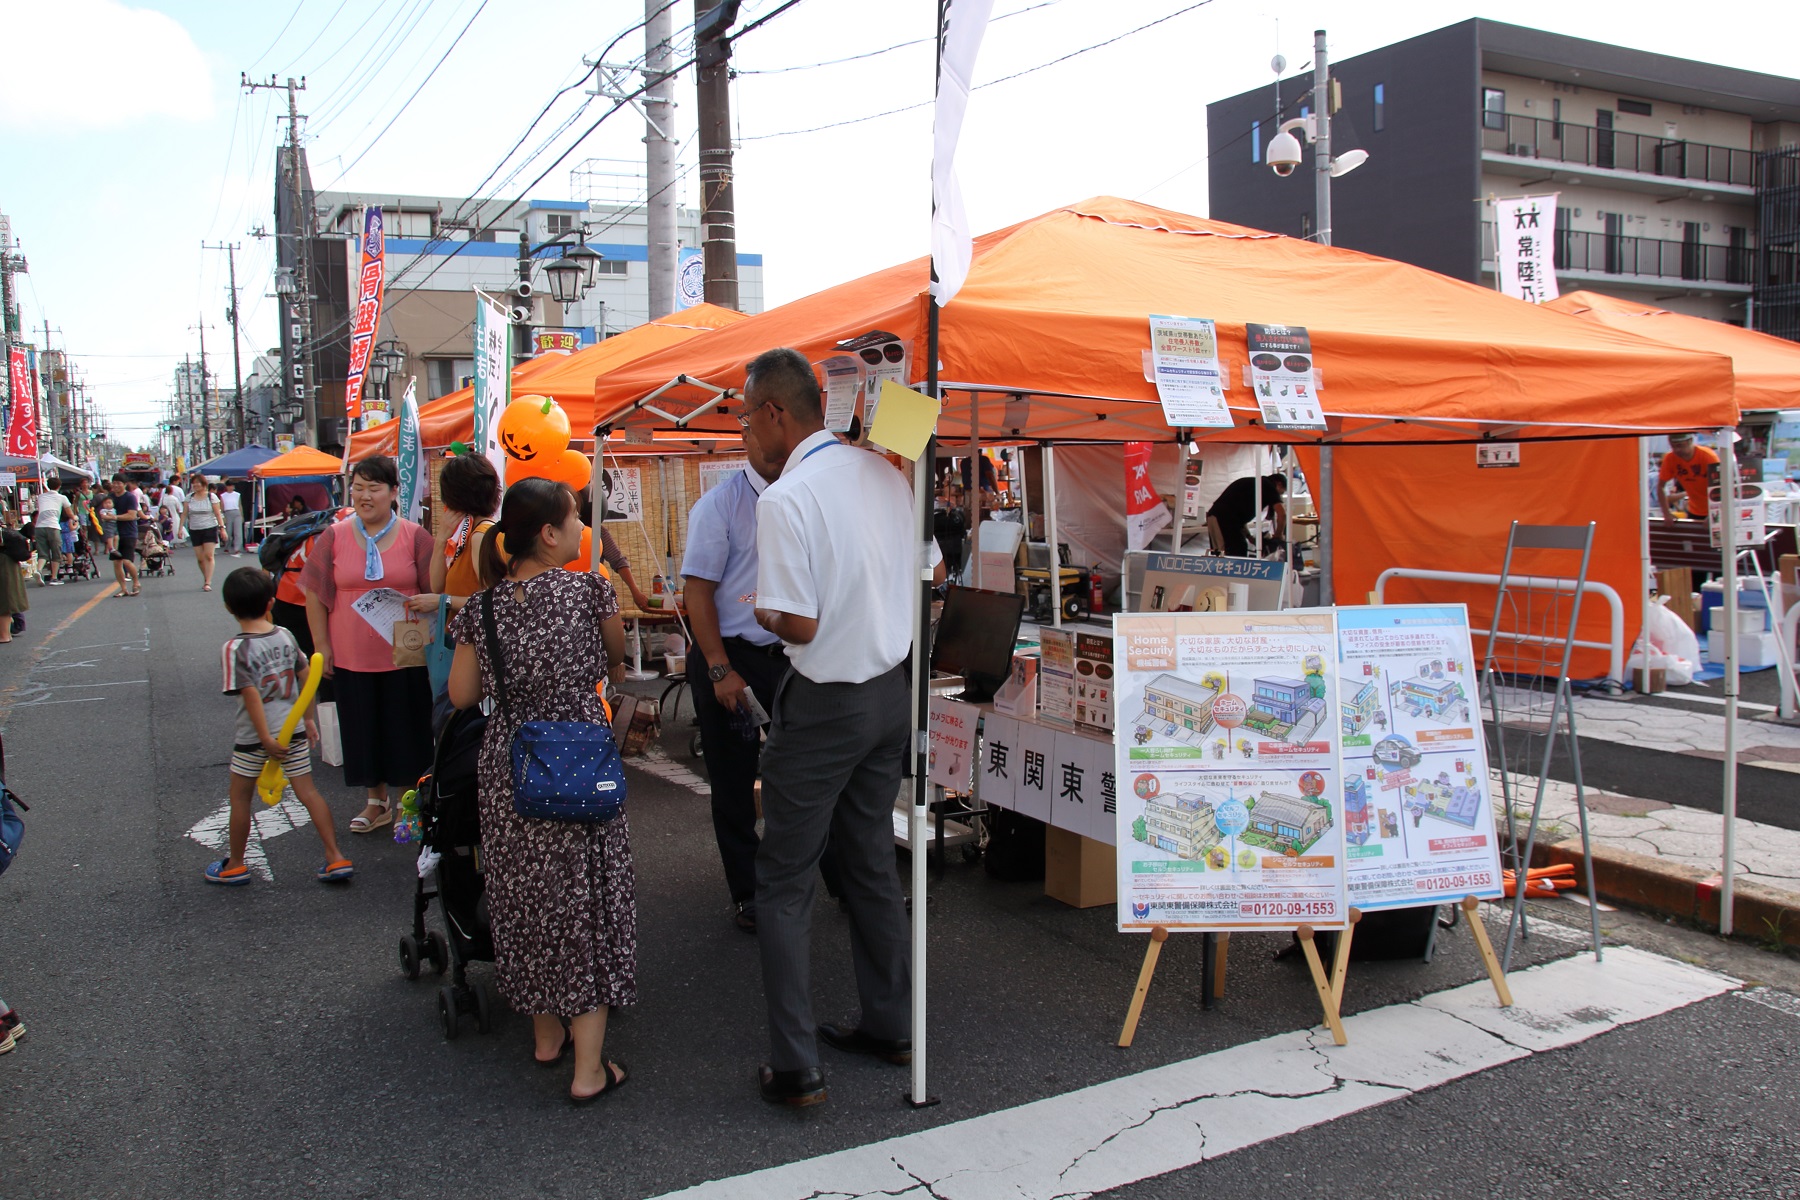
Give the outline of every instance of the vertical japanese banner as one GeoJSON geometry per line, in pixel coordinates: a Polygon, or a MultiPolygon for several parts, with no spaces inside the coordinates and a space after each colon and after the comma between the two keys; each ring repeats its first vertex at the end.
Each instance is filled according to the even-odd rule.
{"type": "Polygon", "coordinates": [[[1146,547],[1155,533],[1172,521],[1172,515],[1155,491],[1150,480],[1151,444],[1147,442],[1131,442],[1124,445],[1124,464],[1126,488],[1127,551],[1137,551],[1146,547]]]}
{"type": "Polygon", "coordinates": [[[676,299],[677,309],[686,309],[705,302],[704,254],[700,248],[682,247],[679,252],[676,299]]]}
{"type": "Polygon", "coordinates": [[[1559,192],[1545,195],[1497,199],[1494,203],[1496,226],[1496,267],[1500,292],[1534,304],[1558,298],[1559,293],[1553,258],[1555,215],[1559,192]]]}
{"type": "Polygon", "coordinates": [[[345,391],[345,415],[354,425],[362,415],[362,390],[369,359],[379,326],[384,291],[385,247],[382,212],[378,205],[365,208],[363,236],[360,243],[360,264],[357,306],[352,323],[349,365],[345,391]]]}
{"type": "Polygon", "coordinates": [[[6,432],[6,454],[35,459],[38,455],[37,417],[33,381],[24,347],[13,347],[10,353],[9,373],[12,401],[6,432]]]}
{"type": "Polygon", "coordinates": [[[474,451],[488,457],[498,473],[503,488],[506,481],[506,456],[499,443],[497,429],[500,417],[510,397],[510,324],[507,310],[476,288],[476,317],[473,343],[474,351],[474,451]]]}
{"type": "Polygon", "coordinates": [[[421,442],[415,379],[409,379],[401,404],[397,449],[399,481],[399,509],[402,516],[417,523],[422,517],[425,465],[421,442]]]}

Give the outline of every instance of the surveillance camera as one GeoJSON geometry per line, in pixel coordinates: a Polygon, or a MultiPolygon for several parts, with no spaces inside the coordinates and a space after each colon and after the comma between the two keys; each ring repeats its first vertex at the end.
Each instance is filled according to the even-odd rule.
{"type": "Polygon", "coordinates": [[[1300,142],[1290,132],[1282,131],[1271,140],[1267,148],[1266,157],[1269,166],[1279,176],[1284,177],[1291,176],[1302,162],[1303,154],[1300,142]]]}

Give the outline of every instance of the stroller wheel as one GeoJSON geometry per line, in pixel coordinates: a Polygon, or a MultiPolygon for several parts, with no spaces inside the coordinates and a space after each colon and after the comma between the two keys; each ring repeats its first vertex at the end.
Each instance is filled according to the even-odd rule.
{"type": "Polygon", "coordinates": [[[690,756],[697,759],[703,757],[702,734],[696,730],[691,736],[689,746],[689,752],[690,756]]]}
{"type": "Polygon", "coordinates": [[[438,994],[438,1007],[441,1026],[446,1040],[455,1040],[459,1034],[458,1021],[458,1004],[454,988],[449,983],[440,987],[438,994]]]}
{"type": "Polygon", "coordinates": [[[450,963],[448,948],[444,937],[434,929],[428,935],[428,939],[424,949],[424,954],[432,963],[437,974],[443,975],[450,963]]]}
{"type": "Polygon", "coordinates": [[[402,935],[399,944],[399,957],[402,974],[409,980],[417,980],[420,975],[420,949],[418,941],[413,935],[402,935]]]}
{"type": "Polygon", "coordinates": [[[474,995],[478,1031],[484,1035],[491,1032],[498,1007],[498,1000],[489,984],[484,980],[475,983],[472,987],[474,995]]]}

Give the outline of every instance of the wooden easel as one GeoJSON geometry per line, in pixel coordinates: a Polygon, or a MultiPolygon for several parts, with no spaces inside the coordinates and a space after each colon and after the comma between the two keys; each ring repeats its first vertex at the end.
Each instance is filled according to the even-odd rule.
{"type": "MultiPolygon", "coordinates": [[[[1314,939],[1314,931],[1310,925],[1301,925],[1296,930],[1327,1025],[1337,1046],[1347,1045],[1347,1037],[1338,1013],[1338,997],[1341,993],[1344,964],[1347,959],[1352,924],[1346,928],[1340,939],[1334,967],[1335,981],[1327,978],[1314,939]]],[[[1169,938],[1169,930],[1161,925],[1151,929],[1150,940],[1117,1044],[1122,1049],[1132,1044],[1163,944],[1169,938]]],[[[1213,957],[1211,976],[1203,985],[1207,990],[1206,1006],[1224,994],[1226,962],[1230,934],[1219,935],[1209,957],[1213,957]]],[[[1351,909],[1352,923],[1361,915],[1351,909]]],[[[1207,932],[1204,937],[1211,939],[1216,935],[1207,932]]]]}
{"type": "MultiPolygon", "coordinates": [[[[1512,1007],[1513,999],[1503,970],[1479,915],[1479,900],[1472,895],[1464,897],[1460,904],[1501,1007],[1512,1007]]],[[[1338,939],[1331,976],[1331,996],[1333,1007],[1341,1010],[1342,998],[1353,933],[1363,914],[1353,906],[1349,911],[1350,924],[1338,939]]]]}

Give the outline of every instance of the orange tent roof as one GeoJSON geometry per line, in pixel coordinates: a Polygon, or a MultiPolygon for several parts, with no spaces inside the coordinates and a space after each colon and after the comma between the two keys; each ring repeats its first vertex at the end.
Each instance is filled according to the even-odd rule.
{"type": "Polygon", "coordinates": [[[1800,344],[1731,324],[1667,310],[1590,291],[1577,291],[1547,302],[1543,306],[1668,345],[1726,355],[1733,361],[1737,402],[1741,410],[1786,408],[1800,405],[1800,344]]]}
{"type": "MultiPolygon", "coordinates": [[[[530,359],[513,369],[513,395],[539,394],[553,397],[569,413],[572,429],[583,439],[593,427],[592,410],[595,381],[599,375],[642,356],[683,342],[699,334],[745,320],[745,314],[706,303],[666,315],[571,354],[549,354],[530,359]]],[[[420,406],[422,445],[436,447],[473,439],[473,389],[463,388],[420,406]]],[[[351,461],[376,454],[393,455],[397,450],[398,423],[395,419],[353,435],[348,452],[351,461]]]]}
{"type": "MultiPolygon", "coordinates": [[[[941,378],[950,395],[938,432],[952,441],[969,437],[967,392],[979,394],[981,436],[1107,441],[1172,439],[1146,371],[1149,313],[1215,318],[1236,427],[1199,435],[1241,441],[1321,441],[1319,435],[1266,432],[1244,380],[1246,322],[1299,324],[1309,329],[1331,434],[1356,443],[1591,437],[1730,424],[1736,420],[1730,363],[1723,358],[1653,345],[1409,265],[1113,198],[1099,196],[976,238],[972,271],[941,319],[941,378]],[[1004,400],[1030,399],[1023,421],[1008,422],[1004,400]]],[[[790,345],[819,362],[842,340],[880,329],[912,343],[915,379],[924,376],[928,264],[921,258],[818,293],[613,370],[595,386],[601,423],[668,426],[670,417],[714,405],[690,425],[720,431],[736,423],[711,394],[682,384],[653,402],[664,416],[634,404],[683,374],[718,387],[741,388],[747,361],[770,346],[790,345]]]]}
{"type": "Polygon", "coordinates": [[[262,478],[287,478],[321,476],[342,474],[344,467],[343,460],[306,445],[302,445],[289,452],[254,466],[250,473],[254,476],[262,478]]]}

